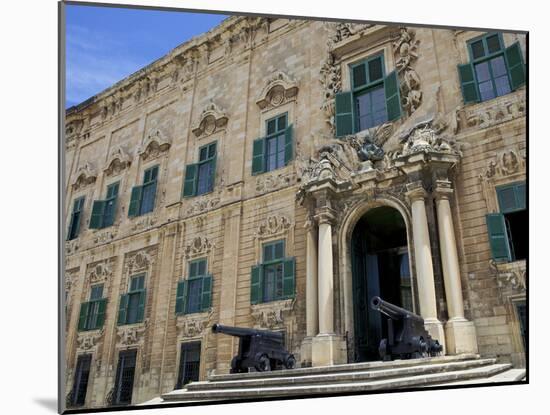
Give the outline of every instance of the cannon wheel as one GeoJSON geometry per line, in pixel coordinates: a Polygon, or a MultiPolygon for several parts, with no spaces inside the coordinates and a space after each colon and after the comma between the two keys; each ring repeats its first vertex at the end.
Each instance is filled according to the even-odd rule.
{"type": "Polygon", "coordinates": [[[256,369],[261,372],[268,371],[272,370],[271,369],[271,365],[269,357],[265,354],[264,354],[258,359],[258,363],[255,366],[256,369]]]}
{"type": "Polygon", "coordinates": [[[296,360],[294,356],[294,355],[290,354],[286,359],[285,358],[284,365],[286,369],[291,369],[295,368],[296,364],[296,360]]]}

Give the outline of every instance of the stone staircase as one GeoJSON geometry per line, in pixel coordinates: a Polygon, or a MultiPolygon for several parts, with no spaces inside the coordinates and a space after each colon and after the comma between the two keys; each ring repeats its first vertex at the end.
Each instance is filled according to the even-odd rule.
{"type": "Polygon", "coordinates": [[[268,372],[253,372],[241,374],[212,374],[207,381],[189,383],[185,388],[164,394],[160,397],[144,404],[150,404],[240,399],[239,400],[279,397],[290,397],[294,395],[323,395],[356,392],[364,392],[388,389],[401,389],[422,387],[426,386],[519,381],[525,379],[525,369],[513,369],[511,364],[498,362],[493,358],[481,358],[473,353],[455,356],[447,356],[386,362],[370,362],[322,367],[301,368],[268,372]]]}

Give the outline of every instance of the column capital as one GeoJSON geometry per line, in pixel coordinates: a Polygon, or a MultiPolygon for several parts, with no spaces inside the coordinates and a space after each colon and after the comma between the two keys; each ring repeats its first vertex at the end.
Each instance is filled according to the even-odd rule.
{"type": "Polygon", "coordinates": [[[314,218],[318,224],[318,225],[325,224],[333,225],[336,221],[336,217],[335,213],[337,213],[332,209],[328,207],[317,208],[315,217],[314,218]]]}
{"type": "Polygon", "coordinates": [[[425,190],[421,181],[414,181],[416,182],[408,183],[406,186],[407,190],[405,194],[409,199],[412,202],[418,200],[422,200],[426,198],[427,194],[426,190],[425,190]]]}
{"type": "Polygon", "coordinates": [[[447,180],[436,180],[434,190],[433,192],[436,198],[436,200],[448,200],[450,197],[454,192],[451,182],[447,180]]]}
{"type": "Polygon", "coordinates": [[[304,225],[304,229],[309,232],[315,229],[315,216],[309,215],[307,215],[306,218],[304,225]]]}

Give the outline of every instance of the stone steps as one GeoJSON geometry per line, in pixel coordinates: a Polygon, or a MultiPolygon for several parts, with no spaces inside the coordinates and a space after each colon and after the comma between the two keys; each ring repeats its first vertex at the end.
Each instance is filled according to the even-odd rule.
{"type": "Polygon", "coordinates": [[[170,392],[162,395],[162,403],[244,399],[255,399],[301,395],[324,395],[355,392],[364,392],[388,389],[393,389],[473,382],[485,383],[489,379],[509,379],[507,380],[493,380],[494,382],[509,381],[525,376],[524,372],[511,371],[511,364],[498,364],[495,359],[482,359],[475,355],[463,355],[385,362],[372,362],[325,367],[303,368],[270,372],[256,372],[226,375],[211,375],[208,381],[192,382],[183,389],[170,392]]]}

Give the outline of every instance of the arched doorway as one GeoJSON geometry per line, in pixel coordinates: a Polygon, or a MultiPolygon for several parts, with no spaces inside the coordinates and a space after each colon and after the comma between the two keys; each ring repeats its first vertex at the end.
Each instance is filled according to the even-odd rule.
{"type": "Polygon", "coordinates": [[[359,362],[379,359],[378,350],[379,341],[387,335],[387,328],[380,313],[370,308],[370,301],[373,296],[378,296],[387,301],[409,310],[413,311],[412,291],[406,225],[400,212],[395,208],[388,206],[381,206],[370,209],[357,221],[352,234],[350,251],[351,257],[353,301],[354,333],[354,349],[355,361],[359,362]]]}

